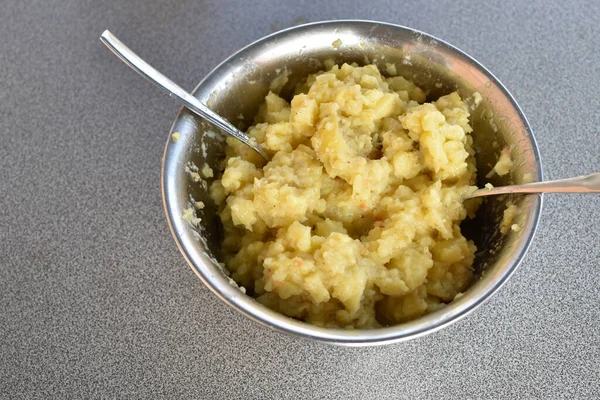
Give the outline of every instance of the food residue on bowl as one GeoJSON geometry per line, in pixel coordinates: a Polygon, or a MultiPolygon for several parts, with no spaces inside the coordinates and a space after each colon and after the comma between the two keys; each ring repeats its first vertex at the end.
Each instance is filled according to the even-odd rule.
{"type": "Polygon", "coordinates": [[[473,95],[473,104],[474,108],[478,107],[482,100],[483,100],[482,95],[478,92],[474,92],[473,95]]]}
{"type": "Polygon", "coordinates": [[[212,198],[219,206],[224,235],[222,256],[233,279],[261,303],[288,316],[323,326],[367,328],[399,323],[439,309],[462,293],[471,284],[475,245],[461,234],[460,224],[467,216],[473,217],[479,203],[478,199],[463,203],[462,196],[474,190],[476,172],[468,107],[456,92],[427,103],[424,91],[401,76],[385,78],[374,65],[360,66],[344,64],[310,76],[300,85],[290,103],[273,93],[269,93],[254,124],[247,131],[273,158],[266,164],[254,151],[232,138],[227,139],[225,168],[220,179],[214,181],[210,189],[212,198]]]}
{"type": "MultiPolygon", "coordinates": [[[[518,214],[519,210],[517,206],[513,204],[509,203],[503,214],[503,218],[500,227],[501,234],[505,234],[514,226],[513,221],[518,214]]],[[[518,231],[519,229],[518,227],[517,229],[513,229],[513,231],[518,231]]]]}
{"type": "Polygon", "coordinates": [[[340,40],[339,38],[337,39],[333,42],[332,41],[332,45],[335,49],[339,49],[342,44],[341,38],[340,40]]]}
{"type": "Polygon", "coordinates": [[[522,181],[524,184],[528,183],[532,183],[534,181],[533,176],[531,173],[524,173],[522,177],[522,181]]]}
{"type": "Polygon", "coordinates": [[[498,174],[499,176],[503,176],[509,173],[513,166],[513,162],[511,158],[510,151],[508,148],[504,148],[501,152],[500,156],[497,162],[493,168],[485,177],[489,178],[494,175],[494,173],[498,174]]]}
{"type": "Polygon", "coordinates": [[[397,74],[397,69],[395,64],[391,63],[386,63],[385,65],[387,74],[390,76],[396,76],[397,74]]]}
{"type": "Polygon", "coordinates": [[[270,91],[274,93],[279,93],[285,85],[288,82],[290,73],[287,69],[287,68],[282,69],[284,70],[278,69],[275,71],[277,75],[271,82],[270,86],[269,87],[270,91]]]}
{"type": "Polygon", "coordinates": [[[173,143],[174,142],[177,142],[181,137],[181,133],[179,132],[175,132],[171,135],[173,143]]]}
{"type": "Polygon", "coordinates": [[[211,178],[214,176],[214,172],[213,171],[208,164],[205,163],[203,166],[201,171],[204,178],[211,178]]]}
{"type": "MultiPolygon", "coordinates": [[[[200,174],[201,171],[204,175],[204,166],[202,172],[195,163],[191,161],[187,163],[185,167],[185,171],[189,176],[193,182],[199,183],[205,188],[208,186],[206,181],[202,179],[203,178],[200,174]]],[[[212,168],[211,171],[212,173],[212,168]]]]}
{"type": "Polygon", "coordinates": [[[182,215],[182,219],[187,222],[188,222],[190,226],[194,228],[198,227],[199,223],[201,222],[201,218],[197,217],[195,210],[191,207],[187,208],[185,208],[182,215]]]}

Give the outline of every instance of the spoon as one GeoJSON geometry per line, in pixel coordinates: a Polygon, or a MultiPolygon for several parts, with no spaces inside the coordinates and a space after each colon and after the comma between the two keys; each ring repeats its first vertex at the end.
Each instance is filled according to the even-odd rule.
{"type": "Polygon", "coordinates": [[[515,185],[499,187],[478,189],[465,198],[471,198],[496,195],[518,193],[526,194],[539,193],[600,193],[600,173],[593,173],[593,174],[558,180],[531,183],[519,185],[515,185]]]}
{"type": "Polygon", "coordinates": [[[268,156],[257,142],[251,139],[222,117],[210,109],[196,98],[165,76],[146,62],[125,45],[114,35],[109,30],[105,30],[99,39],[119,58],[132,69],[166,92],[172,97],[184,105],[193,112],[240,141],[254,150],[266,160],[268,160],[268,156]]]}

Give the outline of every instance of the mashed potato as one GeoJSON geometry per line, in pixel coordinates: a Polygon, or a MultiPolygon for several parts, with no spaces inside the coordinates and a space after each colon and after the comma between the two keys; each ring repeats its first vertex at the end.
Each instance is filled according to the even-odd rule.
{"type": "Polygon", "coordinates": [[[461,234],[459,223],[475,212],[478,201],[462,202],[462,196],[474,190],[475,169],[468,108],[456,92],[425,104],[425,92],[401,76],[385,78],[373,64],[362,67],[345,64],[308,77],[290,103],[273,93],[267,95],[253,126],[247,131],[273,158],[266,164],[257,154],[234,139],[228,139],[223,174],[211,185],[211,196],[219,206],[224,229],[223,258],[232,278],[260,302],[282,314],[322,326],[352,328],[369,328],[406,321],[443,307],[471,284],[475,245],[461,234]]]}

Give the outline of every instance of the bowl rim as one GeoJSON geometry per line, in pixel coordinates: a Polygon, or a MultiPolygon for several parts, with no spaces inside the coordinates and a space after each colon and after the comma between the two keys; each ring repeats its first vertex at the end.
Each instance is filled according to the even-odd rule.
{"type": "MultiPolygon", "coordinates": [[[[462,297],[455,300],[442,309],[412,321],[388,327],[350,330],[321,327],[287,317],[264,306],[249,296],[244,295],[228,283],[215,284],[215,271],[204,264],[211,263],[213,268],[217,268],[212,261],[204,257],[200,259],[190,252],[183,242],[182,235],[175,227],[174,220],[180,216],[173,213],[176,196],[167,191],[168,177],[165,170],[172,133],[186,111],[184,106],[179,111],[169,131],[161,163],[161,191],[166,220],[178,248],[190,267],[200,279],[215,295],[232,308],[249,318],[273,330],[295,336],[339,345],[362,346],[389,344],[416,338],[435,332],[463,318],[485,302],[503,286],[518,268],[531,245],[539,224],[543,201],[542,195],[534,195],[528,220],[527,236],[520,244],[511,263],[503,270],[501,275],[476,296],[470,295],[468,289],[462,297]],[[232,295],[232,290],[238,294],[232,295]]],[[[515,110],[529,134],[535,161],[538,168],[538,180],[543,180],[543,170],[538,145],[528,120],[512,95],[496,76],[471,56],[447,42],[427,33],[401,25],[383,22],[357,19],[343,19],[307,23],[281,30],[263,37],[245,46],[228,57],[211,70],[191,92],[195,97],[199,88],[231,60],[236,58],[253,48],[280,35],[324,25],[363,24],[392,27],[425,37],[463,58],[482,72],[499,88],[515,110]]],[[[469,289],[477,285],[479,281],[473,284],[469,289]]]]}

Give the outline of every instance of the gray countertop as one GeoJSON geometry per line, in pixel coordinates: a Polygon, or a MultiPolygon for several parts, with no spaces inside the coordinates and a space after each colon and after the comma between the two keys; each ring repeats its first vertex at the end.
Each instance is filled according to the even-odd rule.
{"type": "Polygon", "coordinates": [[[449,41],[481,61],[510,89],[528,117],[538,141],[547,179],[573,176],[600,170],[600,54],[596,40],[600,35],[600,8],[594,0],[568,2],[544,0],[487,2],[461,0],[413,2],[379,1],[326,4],[316,1],[194,1],[4,0],[0,6],[0,385],[0,398],[322,398],[328,399],[473,398],[590,398],[600,395],[600,195],[547,195],[539,230],[527,257],[511,280],[492,299],[463,320],[428,337],[390,346],[370,348],[342,348],[300,340],[269,331],[231,310],[204,287],[180,255],[164,220],[159,189],[160,160],[168,130],[179,106],[128,69],[102,46],[97,38],[106,27],[181,86],[191,89],[208,71],[235,50],[275,30],[308,21],[345,18],[381,20],[417,28],[449,41]]]}

